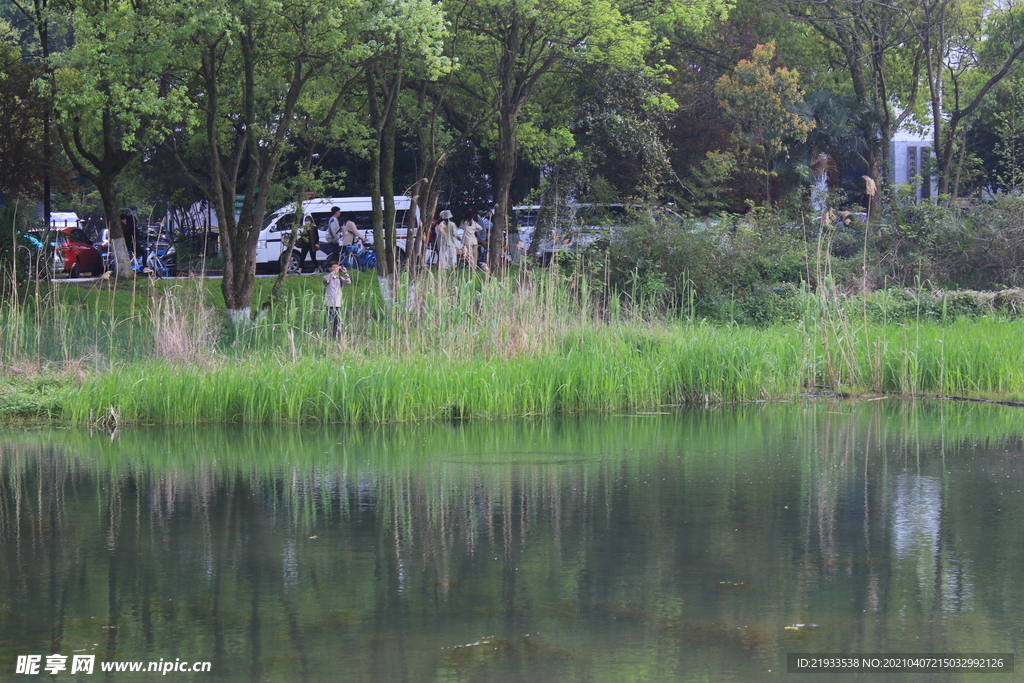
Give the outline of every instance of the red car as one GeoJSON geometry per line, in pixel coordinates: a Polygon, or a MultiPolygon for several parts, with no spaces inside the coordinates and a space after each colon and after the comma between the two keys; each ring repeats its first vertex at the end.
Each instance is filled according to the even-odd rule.
{"type": "Polygon", "coordinates": [[[79,228],[72,227],[57,230],[57,241],[54,253],[55,264],[59,269],[61,260],[63,264],[63,270],[73,278],[79,277],[83,272],[88,272],[95,276],[101,275],[103,271],[102,259],[100,254],[84,231],[79,228]]]}

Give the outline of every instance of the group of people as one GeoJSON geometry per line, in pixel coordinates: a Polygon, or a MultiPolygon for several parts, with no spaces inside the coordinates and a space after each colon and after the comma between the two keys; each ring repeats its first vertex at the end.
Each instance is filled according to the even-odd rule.
{"type": "Polygon", "coordinates": [[[320,267],[317,257],[318,250],[322,250],[327,255],[327,264],[340,261],[341,248],[361,242],[362,236],[351,218],[342,219],[340,207],[331,207],[331,215],[328,221],[326,237],[321,241],[318,228],[312,215],[306,215],[299,230],[294,249],[298,254],[298,262],[303,263],[308,255],[311,259],[316,272],[320,272],[320,267]]]}
{"type": "MultiPolygon", "coordinates": [[[[342,247],[354,244],[362,238],[351,219],[342,222],[340,208],[332,207],[332,213],[328,223],[326,237],[321,244],[318,231],[312,216],[305,217],[296,246],[301,263],[309,254],[319,272],[316,251],[321,248],[327,255],[328,272],[323,277],[327,324],[334,338],[340,334],[341,309],[341,288],[351,284],[347,269],[340,266],[339,254],[342,247]]],[[[441,211],[431,227],[429,238],[433,245],[438,269],[449,269],[457,267],[461,261],[473,268],[484,267],[487,255],[487,247],[493,225],[493,211],[468,211],[459,224],[454,223],[452,211],[446,209],[441,211]]],[[[506,259],[518,263],[522,249],[516,221],[510,222],[504,247],[506,259]]]]}
{"type": "MultiPolygon", "coordinates": [[[[469,210],[461,222],[456,226],[451,210],[443,210],[432,227],[431,235],[439,269],[448,269],[457,267],[461,261],[473,268],[480,267],[486,262],[488,244],[493,224],[493,211],[480,212],[469,210]],[[458,245],[460,229],[461,231],[461,249],[458,245]]],[[[508,226],[507,240],[502,240],[506,258],[515,263],[519,261],[522,247],[519,237],[518,226],[513,219],[508,226]]]]}

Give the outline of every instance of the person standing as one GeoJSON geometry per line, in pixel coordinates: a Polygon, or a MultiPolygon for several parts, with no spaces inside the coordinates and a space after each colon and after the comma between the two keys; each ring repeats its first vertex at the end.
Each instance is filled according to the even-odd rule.
{"type": "Polygon", "coordinates": [[[340,334],[341,316],[341,297],[342,287],[350,285],[351,281],[346,268],[341,267],[337,260],[330,260],[328,264],[328,273],[324,275],[324,298],[327,315],[327,325],[331,330],[332,337],[337,340],[340,334]]]}
{"type": "Polygon", "coordinates": [[[339,260],[340,242],[342,227],[339,219],[341,210],[336,206],[331,207],[331,216],[328,221],[327,232],[324,242],[324,251],[327,257],[327,262],[339,260]]]}
{"type": "Polygon", "coordinates": [[[295,249],[299,254],[298,258],[299,270],[304,262],[307,255],[308,254],[312,260],[315,272],[319,272],[319,264],[317,258],[317,253],[320,248],[319,239],[319,233],[315,225],[314,219],[311,215],[307,215],[301,227],[295,249]]]}
{"type": "Polygon", "coordinates": [[[477,235],[483,228],[476,220],[476,212],[469,211],[460,225],[462,232],[461,241],[464,249],[464,253],[466,260],[472,268],[475,268],[479,257],[478,250],[478,240],[477,235]]]}
{"type": "Polygon", "coordinates": [[[138,243],[137,225],[137,221],[134,215],[129,212],[122,212],[120,215],[120,220],[126,247],[130,257],[142,256],[143,254],[138,243]]]}
{"type": "Polygon", "coordinates": [[[508,220],[507,237],[508,258],[513,264],[518,264],[520,260],[521,248],[518,219],[514,210],[510,212],[508,220]]]}
{"type": "Polygon", "coordinates": [[[485,263],[487,259],[487,252],[489,241],[489,235],[493,225],[492,221],[493,211],[487,210],[480,219],[482,229],[477,235],[479,244],[480,260],[485,263]]]}
{"type": "Polygon", "coordinates": [[[356,225],[349,217],[344,223],[341,228],[341,245],[344,247],[350,246],[362,240],[363,238],[356,225]]]}
{"type": "Polygon", "coordinates": [[[492,227],[492,222],[491,218],[493,214],[489,209],[481,218],[480,221],[482,228],[478,235],[478,241],[484,245],[488,244],[489,234],[492,227]]]}
{"type": "Polygon", "coordinates": [[[442,269],[454,268],[457,264],[457,226],[451,221],[452,213],[448,210],[443,210],[440,215],[441,219],[436,226],[437,235],[436,246],[438,253],[438,267],[442,269]]]}

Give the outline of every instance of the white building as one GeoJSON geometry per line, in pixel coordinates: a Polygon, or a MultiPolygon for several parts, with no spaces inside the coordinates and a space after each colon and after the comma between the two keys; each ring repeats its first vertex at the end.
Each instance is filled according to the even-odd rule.
{"type": "Polygon", "coordinates": [[[927,160],[934,159],[930,137],[902,129],[893,136],[890,145],[890,153],[891,167],[888,181],[894,186],[901,185],[915,188],[918,201],[936,196],[938,192],[937,178],[926,173],[932,166],[927,160]]]}

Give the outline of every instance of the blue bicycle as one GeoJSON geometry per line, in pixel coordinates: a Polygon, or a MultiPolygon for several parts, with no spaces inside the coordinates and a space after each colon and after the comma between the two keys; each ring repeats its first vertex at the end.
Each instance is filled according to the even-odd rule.
{"type": "MultiPolygon", "coordinates": [[[[145,275],[161,279],[177,275],[176,247],[168,234],[162,234],[162,227],[155,233],[150,233],[145,243],[132,256],[130,263],[131,270],[140,275],[145,275]]],[[[104,267],[116,271],[116,264],[109,253],[103,253],[104,267]]]]}
{"type": "MultiPolygon", "coordinates": [[[[145,275],[162,279],[166,278],[172,271],[166,264],[162,257],[161,250],[153,249],[145,249],[146,255],[141,257],[137,254],[133,255],[130,262],[130,266],[131,270],[140,275],[145,275]]],[[[116,273],[116,261],[104,253],[104,260],[106,265],[111,271],[116,273]]]]}
{"type": "Polygon", "coordinates": [[[377,260],[375,251],[372,245],[360,244],[362,245],[348,245],[343,248],[344,252],[339,262],[345,268],[363,271],[377,268],[377,260]]]}

